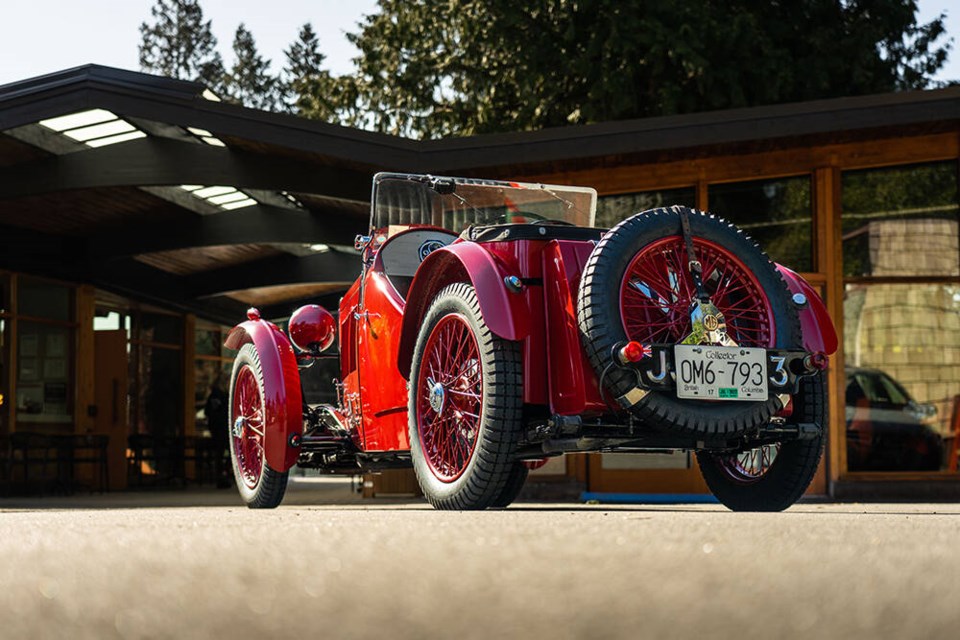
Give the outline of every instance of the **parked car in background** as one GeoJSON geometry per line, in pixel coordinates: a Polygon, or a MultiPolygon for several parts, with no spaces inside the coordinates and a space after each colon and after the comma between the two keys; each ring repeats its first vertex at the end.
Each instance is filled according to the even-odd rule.
{"type": "Polygon", "coordinates": [[[916,402],[901,384],[885,372],[877,369],[847,367],[846,372],[846,428],[848,471],[938,471],[943,460],[943,440],[935,426],[936,406],[916,402]]]}

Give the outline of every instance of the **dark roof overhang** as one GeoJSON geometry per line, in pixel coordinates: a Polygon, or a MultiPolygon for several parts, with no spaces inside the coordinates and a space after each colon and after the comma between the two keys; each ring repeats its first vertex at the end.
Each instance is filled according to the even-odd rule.
{"type": "MultiPolygon", "coordinates": [[[[91,282],[108,289],[192,311],[227,322],[267,284],[290,285],[290,296],[300,296],[311,282],[325,292],[353,279],[360,268],[355,254],[337,249],[366,228],[365,206],[373,173],[384,170],[461,175],[502,172],[535,174],[539,169],[698,152],[711,148],[836,139],[870,131],[956,128],[960,115],[960,88],[845,98],[525,132],[418,141],[205,100],[204,85],[94,65],[87,65],[0,87],[0,133],[0,204],[0,265],[91,282]],[[91,109],[104,109],[156,131],[157,135],[97,149],[73,149],[68,153],[46,152],[13,135],[43,120],[91,109]],[[287,193],[298,198],[298,207],[266,202],[233,211],[198,211],[156,193],[182,184],[231,185],[239,189],[287,193]],[[61,229],[40,223],[50,211],[86,211],[82,228],[61,229]],[[189,127],[209,130],[227,146],[208,146],[186,135],[179,138],[164,133],[189,127]],[[111,197],[128,204],[123,218],[96,214],[112,206],[111,197]],[[313,244],[333,247],[318,255],[302,249],[313,244]]],[[[274,314],[287,309],[275,293],[267,298],[274,314]]]]}

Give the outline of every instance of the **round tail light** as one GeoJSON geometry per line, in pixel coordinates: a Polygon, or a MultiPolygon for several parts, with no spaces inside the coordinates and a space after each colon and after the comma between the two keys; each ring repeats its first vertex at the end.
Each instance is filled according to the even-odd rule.
{"type": "Polygon", "coordinates": [[[336,325],[332,314],[319,305],[305,305],[294,312],[289,321],[289,333],[291,341],[301,351],[311,354],[318,354],[331,346],[335,340],[336,325]]]}

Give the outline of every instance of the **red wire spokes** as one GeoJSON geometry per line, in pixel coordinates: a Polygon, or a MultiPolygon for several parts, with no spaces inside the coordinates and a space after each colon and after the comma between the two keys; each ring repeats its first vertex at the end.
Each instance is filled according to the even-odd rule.
{"type": "Polygon", "coordinates": [[[263,407],[256,375],[249,365],[244,365],[238,374],[235,384],[234,395],[233,418],[235,422],[239,419],[241,423],[238,431],[235,425],[231,425],[231,432],[239,470],[243,481],[250,488],[255,488],[261,476],[263,465],[263,442],[264,438],[263,417],[263,407]]]}
{"type": "Polygon", "coordinates": [[[743,484],[750,484],[762,478],[773,466],[780,451],[780,443],[764,445],[735,454],[720,456],[719,461],[721,468],[734,480],[743,484]]]}
{"type": "MultiPolygon", "coordinates": [[[[694,285],[686,264],[686,255],[681,236],[669,236],[644,247],[633,259],[627,268],[620,288],[620,309],[624,330],[629,338],[646,344],[680,342],[691,332],[690,311],[695,299],[694,285]]],[[[724,316],[728,333],[740,346],[772,346],[774,331],[772,312],[767,298],[754,277],[738,258],[722,246],[701,238],[693,238],[697,256],[703,267],[703,280],[706,293],[724,316]]]]}
{"type": "Polygon", "coordinates": [[[451,482],[457,479],[467,467],[474,451],[478,437],[482,404],[482,373],[477,342],[466,319],[456,313],[442,318],[433,329],[424,348],[424,365],[420,370],[417,383],[418,390],[417,417],[421,447],[432,472],[442,481],[451,482]],[[437,410],[431,403],[438,389],[442,389],[442,402],[437,410]]]}

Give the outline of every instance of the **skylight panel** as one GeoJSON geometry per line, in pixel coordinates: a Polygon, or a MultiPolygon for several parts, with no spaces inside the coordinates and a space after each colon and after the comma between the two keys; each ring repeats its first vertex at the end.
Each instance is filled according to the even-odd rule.
{"type": "Polygon", "coordinates": [[[95,109],[39,121],[39,125],[94,148],[101,147],[146,137],[147,134],[110,111],[102,109],[95,109]]]}
{"type": "Polygon", "coordinates": [[[204,199],[235,192],[238,190],[234,187],[230,186],[207,186],[193,192],[196,196],[204,199]]]}
{"type": "Polygon", "coordinates": [[[143,131],[135,131],[86,141],[86,144],[91,147],[97,148],[127,141],[147,137],[143,131]]]}
{"type": "Polygon", "coordinates": [[[95,125],[64,131],[63,134],[77,141],[83,142],[97,138],[100,138],[136,131],[136,128],[123,120],[117,119],[117,120],[95,125]]]}
{"type": "Polygon", "coordinates": [[[180,185],[181,189],[206,202],[211,205],[218,207],[224,210],[231,210],[259,204],[257,200],[253,199],[250,195],[232,186],[216,185],[212,186],[194,185],[180,185]]]}
{"type": "Polygon", "coordinates": [[[218,205],[223,205],[229,203],[238,201],[249,198],[245,193],[239,191],[235,191],[232,193],[228,193],[223,195],[215,196],[207,198],[208,202],[218,205]]]}
{"type": "Polygon", "coordinates": [[[250,206],[257,204],[257,201],[251,198],[247,197],[246,199],[221,205],[220,204],[221,208],[228,210],[232,210],[250,206]]]}
{"type": "Polygon", "coordinates": [[[39,121],[40,125],[58,132],[84,127],[118,119],[116,115],[109,111],[101,109],[94,109],[86,111],[39,121]]]}

